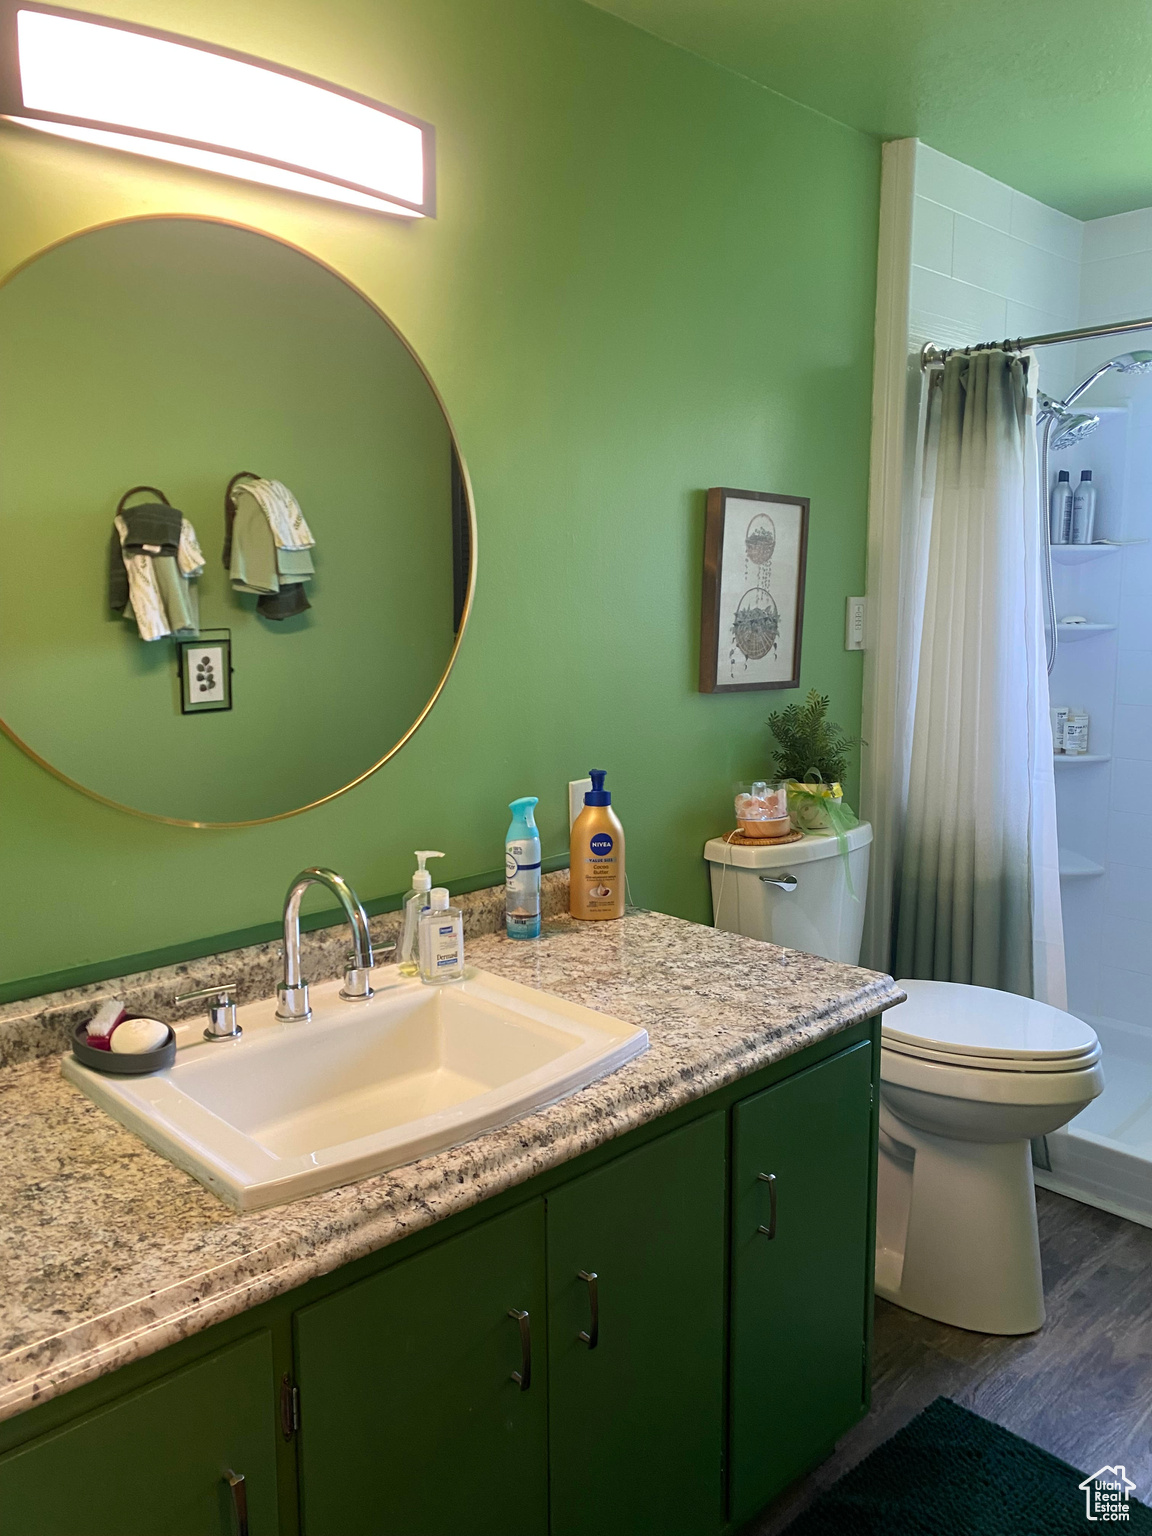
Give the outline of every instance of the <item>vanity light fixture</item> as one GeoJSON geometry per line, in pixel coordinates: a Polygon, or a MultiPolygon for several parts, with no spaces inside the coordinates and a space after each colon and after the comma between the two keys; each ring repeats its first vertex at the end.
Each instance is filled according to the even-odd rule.
{"type": "Polygon", "coordinates": [[[432,126],[362,95],[258,59],[173,34],[58,7],[0,0],[0,117],[29,128],[407,218],[435,216],[434,131],[432,126]]]}

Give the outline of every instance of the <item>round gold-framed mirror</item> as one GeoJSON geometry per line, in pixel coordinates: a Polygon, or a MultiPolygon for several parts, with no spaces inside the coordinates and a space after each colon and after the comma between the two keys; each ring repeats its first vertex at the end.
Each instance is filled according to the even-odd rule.
{"type": "Polygon", "coordinates": [[[441,397],[419,358],[380,307],[333,268],[285,240],[238,223],[189,215],[154,215],[97,225],[47,247],[0,280],[0,527],[7,557],[0,565],[0,730],[47,771],[99,802],[170,825],[240,827],[300,814],[356,786],[396,753],[424,720],[451,672],[471,610],[476,574],[476,523],[470,480],[441,397]]]}

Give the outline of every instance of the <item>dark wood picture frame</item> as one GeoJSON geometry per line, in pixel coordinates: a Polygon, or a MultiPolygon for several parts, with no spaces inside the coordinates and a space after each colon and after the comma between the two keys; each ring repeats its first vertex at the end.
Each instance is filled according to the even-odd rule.
{"type": "Polygon", "coordinates": [[[806,497],[714,487],[707,492],[702,595],[699,690],[707,693],[799,688],[810,500],[806,497]],[[791,676],[781,679],[745,681],[721,681],[719,673],[725,638],[720,634],[724,604],[724,560],[725,532],[730,501],[752,502],[787,506],[799,511],[796,591],[791,595],[795,613],[788,629],[783,628],[788,613],[780,613],[781,635],[790,632],[792,643],[791,676]]]}

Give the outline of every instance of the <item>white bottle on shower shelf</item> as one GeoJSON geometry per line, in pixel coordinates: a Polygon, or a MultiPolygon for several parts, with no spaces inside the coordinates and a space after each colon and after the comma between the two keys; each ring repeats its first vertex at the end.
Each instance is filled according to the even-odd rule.
{"type": "Polygon", "coordinates": [[[1072,520],[1073,494],[1068,470],[1061,470],[1052,489],[1050,507],[1050,542],[1054,545],[1069,543],[1072,520]]]}
{"type": "Polygon", "coordinates": [[[1075,489],[1073,500],[1071,542],[1075,544],[1089,544],[1093,541],[1096,500],[1096,492],[1092,480],[1092,470],[1084,470],[1081,474],[1080,484],[1075,489]]]}
{"type": "Polygon", "coordinates": [[[1070,708],[1066,718],[1064,732],[1064,753],[1070,756],[1087,754],[1089,741],[1089,717],[1087,711],[1082,708],[1070,708]]]}

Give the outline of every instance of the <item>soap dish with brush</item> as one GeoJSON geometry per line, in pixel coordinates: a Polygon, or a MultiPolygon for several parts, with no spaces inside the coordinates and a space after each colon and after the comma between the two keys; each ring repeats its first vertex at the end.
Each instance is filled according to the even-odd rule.
{"type": "Polygon", "coordinates": [[[171,1027],[157,1020],[130,1014],[119,1000],[111,1000],[102,1006],[92,1020],[75,1026],[72,1035],[72,1051],[77,1060],[93,1070],[113,1075],[144,1075],[171,1067],[176,1053],[175,1035],[171,1027]]]}

